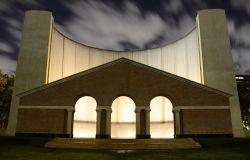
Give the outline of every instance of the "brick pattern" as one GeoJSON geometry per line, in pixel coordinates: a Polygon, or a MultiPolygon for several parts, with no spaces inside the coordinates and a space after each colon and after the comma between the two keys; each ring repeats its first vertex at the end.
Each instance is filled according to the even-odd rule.
{"type": "Polygon", "coordinates": [[[183,110],[182,113],[182,124],[183,130],[182,130],[184,134],[232,134],[232,126],[231,121],[230,110],[228,109],[211,109],[207,110],[183,110]]]}
{"type": "Polygon", "coordinates": [[[19,109],[18,114],[18,120],[16,133],[35,133],[54,134],[64,134],[66,130],[66,112],[65,110],[47,109],[19,109]]]}
{"type": "MultiPolygon", "coordinates": [[[[20,105],[43,106],[75,106],[76,101],[81,97],[86,95],[90,95],[96,99],[98,105],[110,106],[115,98],[121,95],[126,95],[132,98],[137,106],[149,106],[152,99],[157,96],[167,96],[172,102],[173,106],[229,106],[229,99],[226,95],[217,93],[199,86],[188,83],[182,80],[177,79],[157,71],[147,68],[129,63],[125,61],[120,62],[102,69],[91,72],[45,89],[38,91],[20,98],[20,105]]],[[[185,134],[204,133],[224,133],[231,132],[231,122],[229,110],[185,110],[183,113],[183,130],[185,134]]],[[[63,133],[65,121],[63,110],[27,110],[21,109],[19,113],[17,132],[26,132],[63,133]]],[[[107,121],[102,121],[103,123],[107,121]]]]}
{"type": "Polygon", "coordinates": [[[146,113],[145,109],[142,109],[140,113],[140,134],[144,135],[145,133],[146,135],[146,120],[147,122],[146,117],[146,113]]]}
{"type": "Polygon", "coordinates": [[[153,71],[149,69],[126,62],[120,62],[96,71],[64,82],[56,85],[55,86],[38,91],[20,98],[20,105],[61,106],[74,106],[78,99],[83,96],[90,95],[96,99],[98,105],[110,106],[115,98],[121,95],[126,95],[132,98],[137,106],[149,106],[152,99],[157,96],[166,96],[171,100],[174,106],[228,106],[229,102],[228,97],[205,89],[167,76],[158,72],[153,71]]]}

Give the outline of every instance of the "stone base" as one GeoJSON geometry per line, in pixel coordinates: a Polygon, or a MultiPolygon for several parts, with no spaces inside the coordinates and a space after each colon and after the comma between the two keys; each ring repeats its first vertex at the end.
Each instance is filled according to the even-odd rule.
{"type": "Polygon", "coordinates": [[[101,139],[110,139],[112,137],[108,134],[96,134],[96,138],[101,139]]]}
{"type": "Polygon", "coordinates": [[[43,133],[15,133],[15,136],[19,136],[32,137],[50,137],[55,138],[53,137],[68,138],[73,138],[73,135],[71,134],[57,134],[43,133]]]}
{"type": "Polygon", "coordinates": [[[182,134],[180,135],[174,135],[175,138],[233,138],[233,134],[182,134]]]}
{"type": "Polygon", "coordinates": [[[190,149],[201,148],[201,145],[197,142],[191,138],[171,139],[117,139],[92,139],[72,138],[54,138],[54,139],[50,141],[45,144],[45,147],[52,148],[60,148],[71,149],[98,150],[113,150],[111,151],[118,150],[159,150],[167,149],[165,150],[184,149],[190,149]]]}
{"type": "Polygon", "coordinates": [[[136,139],[150,139],[151,137],[150,133],[149,135],[136,135],[136,139]]]}

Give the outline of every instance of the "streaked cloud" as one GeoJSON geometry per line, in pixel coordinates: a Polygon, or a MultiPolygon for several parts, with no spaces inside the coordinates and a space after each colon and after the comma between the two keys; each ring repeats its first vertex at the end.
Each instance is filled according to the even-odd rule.
{"type": "MultiPolygon", "coordinates": [[[[129,50],[150,48],[164,45],[181,37],[191,30],[195,24],[195,16],[197,10],[207,8],[221,8],[225,5],[229,20],[228,25],[232,42],[232,50],[237,74],[249,74],[250,67],[247,61],[250,55],[250,37],[249,39],[250,27],[249,19],[250,13],[250,0],[225,0],[213,2],[212,1],[194,0],[187,1],[183,0],[160,0],[149,4],[158,6],[147,6],[149,1],[134,1],[130,0],[114,1],[89,0],[81,1],[74,1],[22,0],[9,1],[0,1],[0,31],[0,58],[10,62],[12,64],[17,58],[17,54],[21,37],[24,10],[37,9],[49,10],[53,12],[57,28],[73,39],[91,46],[102,48],[118,50],[129,50]],[[232,18],[231,11],[237,16],[232,18]],[[244,16],[237,17],[239,14],[244,16]]],[[[0,67],[4,67],[2,62],[0,67]]]]}
{"type": "Polygon", "coordinates": [[[1,55],[0,56],[0,69],[4,72],[2,73],[9,74],[13,74],[15,72],[16,68],[16,60],[14,60],[7,56],[1,55]]]}
{"type": "Polygon", "coordinates": [[[231,2],[232,6],[238,9],[244,9],[244,11],[246,11],[250,16],[250,1],[248,0],[231,0],[231,2]]]}
{"type": "Polygon", "coordinates": [[[250,29],[250,23],[246,23],[238,27],[236,27],[235,21],[231,20],[228,20],[228,27],[229,33],[231,37],[232,41],[232,50],[233,58],[235,65],[235,72],[238,74],[249,74],[250,64],[250,35],[249,37],[250,29]]]}
{"type": "Polygon", "coordinates": [[[152,12],[143,16],[138,7],[133,3],[127,0],[124,5],[124,10],[120,11],[104,3],[95,1],[88,1],[87,3],[82,1],[77,1],[74,3],[69,3],[67,4],[72,10],[76,16],[70,20],[69,20],[62,26],[59,25],[58,28],[71,37],[83,43],[100,48],[110,49],[117,50],[124,50],[123,45],[122,47],[121,42],[128,42],[140,49],[144,48],[145,44],[155,38],[161,32],[170,28],[161,18],[160,16],[152,12]]]}
{"type": "Polygon", "coordinates": [[[165,4],[165,9],[170,12],[173,13],[177,13],[178,15],[178,11],[179,12],[184,9],[184,8],[183,4],[181,0],[171,0],[173,1],[169,1],[169,3],[165,4]]]}
{"type": "Polygon", "coordinates": [[[13,49],[10,45],[3,42],[0,42],[0,50],[6,52],[13,52],[13,49]]]}

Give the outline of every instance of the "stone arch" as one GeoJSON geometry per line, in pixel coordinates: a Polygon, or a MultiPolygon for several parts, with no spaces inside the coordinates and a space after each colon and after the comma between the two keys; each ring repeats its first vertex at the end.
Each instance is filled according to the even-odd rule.
{"type": "Polygon", "coordinates": [[[92,97],[96,102],[98,104],[102,103],[101,99],[96,95],[95,94],[91,94],[91,92],[90,92],[85,93],[84,91],[84,93],[73,95],[72,94],[73,99],[73,103],[72,106],[75,106],[75,104],[80,98],[85,97],[92,97]]]}
{"type": "Polygon", "coordinates": [[[76,102],[74,106],[75,106],[75,111],[73,121],[73,137],[93,138],[94,138],[96,134],[96,113],[97,101],[91,96],[81,96],[76,102]]]}
{"type": "Polygon", "coordinates": [[[132,100],[135,104],[136,106],[137,102],[137,99],[139,98],[135,97],[131,92],[130,94],[124,93],[126,94],[122,93],[124,94],[116,94],[109,97],[105,97],[110,100],[109,101],[109,103],[111,107],[114,101],[115,100],[120,97],[127,97],[132,100]]]}
{"type": "Polygon", "coordinates": [[[170,101],[171,101],[173,107],[176,106],[177,99],[178,97],[171,95],[171,93],[165,91],[164,93],[159,92],[161,93],[156,92],[156,93],[150,95],[147,99],[147,104],[149,107],[151,102],[154,98],[159,97],[164,97],[168,99],[170,101]]]}
{"type": "Polygon", "coordinates": [[[136,106],[134,100],[129,96],[124,96],[124,94],[119,96],[114,99],[111,105],[112,112],[111,117],[111,138],[123,138],[121,139],[128,138],[135,138],[136,136],[136,119],[135,110],[136,106]]]}
{"type": "Polygon", "coordinates": [[[151,137],[154,138],[174,138],[174,122],[173,105],[172,100],[165,96],[157,96],[153,98],[152,98],[150,102],[150,110],[151,108],[150,117],[150,129],[151,137]]]}

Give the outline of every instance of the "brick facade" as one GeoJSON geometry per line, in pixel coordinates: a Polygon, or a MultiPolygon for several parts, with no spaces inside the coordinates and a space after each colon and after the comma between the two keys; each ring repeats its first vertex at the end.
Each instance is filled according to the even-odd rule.
{"type": "MultiPolygon", "coordinates": [[[[174,133],[183,135],[202,134],[232,134],[232,130],[230,113],[230,109],[219,109],[215,107],[228,107],[230,95],[220,91],[171,74],[124,58],[117,60],[86,71],[80,73],[20,94],[20,106],[30,106],[34,108],[38,107],[49,106],[51,109],[19,109],[18,118],[17,132],[24,133],[57,133],[61,134],[66,133],[65,127],[67,117],[64,109],[52,109],[61,106],[68,106],[73,108],[76,102],[80,97],[87,96],[91,96],[95,98],[97,102],[97,106],[110,106],[115,98],[119,96],[124,95],[131,97],[134,101],[136,106],[150,106],[150,101],[157,96],[165,96],[169,98],[173,105],[173,109],[178,106],[186,106],[187,109],[181,109],[180,116],[180,124],[178,124],[180,128],[180,133],[174,133]],[[215,108],[216,109],[206,109],[207,106],[215,108]],[[188,106],[190,106],[193,108],[188,110],[188,106]]],[[[99,137],[109,137],[107,128],[110,128],[106,115],[102,114],[101,119],[99,137]]],[[[148,119],[142,116],[140,124],[140,135],[144,135],[147,130],[146,120],[149,124],[148,119]]]]}
{"type": "Polygon", "coordinates": [[[35,133],[54,134],[65,134],[66,128],[66,112],[65,110],[53,109],[19,109],[18,114],[18,120],[16,132],[19,133],[35,133]]]}

